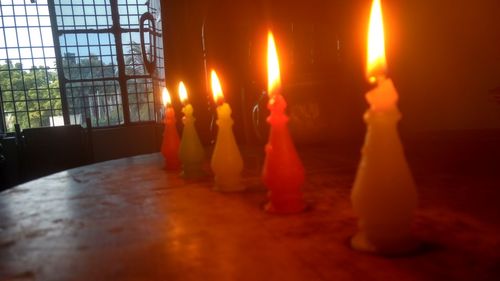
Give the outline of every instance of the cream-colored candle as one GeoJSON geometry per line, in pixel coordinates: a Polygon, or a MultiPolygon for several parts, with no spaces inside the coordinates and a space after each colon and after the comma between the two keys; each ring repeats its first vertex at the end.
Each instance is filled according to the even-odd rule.
{"type": "Polygon", "coordinates": [[[417,205],[417,194],[413,178],[407,163],[396,126],[402,115],[397,106],[398,94],[391,80],[385,77],[386,67],[382,14],[380,0],[374,0],[370,17],[370,24],[368,40],[367,80],[376,86],[365,95],[370,107],[363,117],[368,127],[362,154],[351,196],[352,203],[355,211],[359,217],[359,231],[351,241],[352,247],[358,250],[373,252],[381,254],[401,254],[412,250],[417,246],[411,236],[410,228],[414,211],[417,205]]]}
{"type": "Polygon", "coordinates": [[[241,173],[243,169],[243,161],[232,130],[233,120],[231,116],[232,111],[228,103],[225,103],[220,82],[215,71],[211,70],[211,82],[214,99],[217,105],[217,117],[218,132],[214,150],[211,161],[211,167],[215,176],[215,190],[222,191],[240,191],[246,188],[241,182],[241,173]]]}

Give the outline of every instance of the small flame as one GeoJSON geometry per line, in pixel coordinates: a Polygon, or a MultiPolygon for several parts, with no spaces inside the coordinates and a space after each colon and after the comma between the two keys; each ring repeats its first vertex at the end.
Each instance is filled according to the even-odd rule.
{"type": "Polygon", "coordinates": [[[164,107],[165,107],[171,104],[171,100],[170,95],[166,87],[164,87],[162,93],[162,102],[164,107]]]}
{"type": "Polygon", "coordinates": [[[279,62],[275,43],[273,35],[271,31],[269,31],[268,34],[267,62],[268,72],[268,95],[271,96],[276,93],[279,89],[281,85],[280,73],[279,62]]]}
{"type": "Polygon", "coordinates": [[[384,32],[383,19],[381,5],[380,0],[374,0],[372,4],[369,25],[368,37],[367,60],[366,74],[367,78],[371,83],[375,83],[380,76],[384,77],[386,72],[386,68],[387,66],[385,54],[384,32]]]}
{"type": "Polygon", "coordinates": [[[187,102],[188,98],[188,96],[186,88],[183,82],[182,81],[179,83],[179,87],[178,89],[180,101],[183,103],[187,102]]]}
{"type": "Polygon", "coordinates": [[[220,82],[216,73],[215,70],[211,70],[211,84],[214,101],[218,104],[223,102],[224,100],[224,98],[220,82]]]}

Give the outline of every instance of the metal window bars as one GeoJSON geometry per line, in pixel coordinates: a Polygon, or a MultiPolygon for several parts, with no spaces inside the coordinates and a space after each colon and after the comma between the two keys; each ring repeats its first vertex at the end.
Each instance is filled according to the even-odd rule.
{"type": "Polygon", "coordinates": [[[13,132],[16,123],[24,128],[59,125],[63,123],[61,98],[55,64],[56,60],[51,32],[50,18],[47,1],[40,0],[32,4],[14,0],[2,0],[0,7],[0,80],[1,95],[0,100],[2,112],[2,126],[6,132],[13,132]]]}
{"type": "MultiPolygon", "coordinates": [[[[8,132],[14,131],[14,124],[19,123],[22,128],[71,124],[80,124],[85,127],[85,118],[91,118],[93,126],[110,126],[155,120],[155,101],[158,107],[153,91],[153,83],[163,83],[163,77],[153,77],[145,71],[140,50],[139,21],[140,15],[149,10],[143,0],[40,0],[36,1],[2,0],[0,7],[1,22],[0,39],[0,81],[1,93],[0,102],[3,114],[2,124],[8,132]]],[[[160,31],[152,31],[149,36],[158,36],[160,31]]],[[[163,57],[157,67],[163,69],[163,57]]],[[[160,46],[156,54],[163,54],[160,46]]],[[[147,36],[146,44],[152,41],[147,36]]]]}
{"type": "MultiPolygon", "coordinates": [[[[145,71],[140,50],[139,17],[149,9],[144,0],[80,0],[74,1],[48,0],[54,6],[54,33],[57,34],[56,43],[59,47],[55,54],[61,56],[63,74],[60,78],[62,88],[68,103],[68,113],[71,124],[82,124],[88,116],[96,126],[108,126],[155,120],[155,97],[153,93],[153,78],[145,71]]],[[[152,41],[147,38],[146,44],[152,41]]]]}

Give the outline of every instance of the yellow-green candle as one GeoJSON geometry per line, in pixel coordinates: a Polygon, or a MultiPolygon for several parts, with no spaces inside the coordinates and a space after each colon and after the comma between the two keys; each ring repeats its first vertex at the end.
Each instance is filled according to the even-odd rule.
{"type": "Polygon", "coordinates": [[[214,189],[220,191],[242,191],[245,187],[241,182],[241,173],[243,169],[243,161],[232,130],[233,121],[231,117],[231,109],[228,103],[225,102],[220,82],[215,71],[211,70],[211,82],[214,99],[217,105],[217,117],[218,132],[214,150],[211,161],[211,167],[215,176],[215,184],[214,189]]]}
{"type": "Polygon", "coordinates": [[[197,178],[205,175],[203,168],[203,163],[205,159],[205,152],[194,125],[195,121],[193,114],[193,107],[188,101],[188,97],[186,88],[182,80],[179,84],[179,97],[184,106],[183,105],[182,111],[184,115],[182,119],[184,125],[180,145],[179,155],[182,165],[182,169],[181,176],[185,178],[197,178]]]}

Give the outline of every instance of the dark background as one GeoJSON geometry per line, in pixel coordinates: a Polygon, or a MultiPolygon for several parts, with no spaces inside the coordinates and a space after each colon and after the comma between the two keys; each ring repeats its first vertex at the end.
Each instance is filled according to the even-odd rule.
{"type": "MultiPolygon", "coordinates": [[[[267,29],[271,27],[274,31],[278,46],[285,97],[289,101],[290,125],[296,137],[307,142],[321,139],[355,137],[365,133],[361,117],[366,107],[363,96],[368,87],[363,78],[367,25],[371,1],[171,1],[165,1],[167,81],[172,89],[181,77],[189,84],[201,124],[205,119],[205,104],[210,98],[205,88],[201,28],[204,21],[208,65],[217,67],[223,80],[225,95],[234,110],[237,121],[235,127],[238,137],[242,138],[241,88],[245,89],[247,100],[254,101],[266,86],[265,43],[267,29]],[[337,51],[337,40],[341,41],[337,51]]],[[[403,132],[416,133],[429,131],[495,129],[500,127],[500,104],[493,98],[500,84],[500,23],[498,17],[500,2],[495,0],[473,1],[405,1],[388,0],[382,1],[384,16],[389,74],[398,89],[403,117],[400,127],[403,132]]],[[[249,109],[243,108],[243,116],[249,109]]]]}

